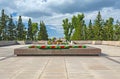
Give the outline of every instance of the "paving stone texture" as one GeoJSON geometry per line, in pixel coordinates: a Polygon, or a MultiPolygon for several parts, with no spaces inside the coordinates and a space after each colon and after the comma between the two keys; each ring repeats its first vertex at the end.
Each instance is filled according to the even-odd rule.
{"type": "Polygon", "coordinates": [[[120,47],[109,46],[103,45],[88,45],[91,46],[101,48],[103,53],[101,56],[20,56],[18,57],[14,55],[14,49],[17,48],[25,46],[28,46],[26,45],[13,45],[15,46],[10,46],[0,47],[0,79],[120,79],[120,47]]]}

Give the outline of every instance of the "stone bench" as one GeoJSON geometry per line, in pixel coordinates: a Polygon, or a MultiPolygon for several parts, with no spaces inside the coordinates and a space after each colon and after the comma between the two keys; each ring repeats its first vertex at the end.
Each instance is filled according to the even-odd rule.
{"type": "Polygon", "coordinates": [[[100,55],[101,53],[101,49],[93,47],[81,48],[77,48],[63,49],[43,49],[33,48],[24,47],[20,48],[14,49],[14,54],[18,56],[23,56],[28,55],[32,56],[33,55],[100,55]]]}

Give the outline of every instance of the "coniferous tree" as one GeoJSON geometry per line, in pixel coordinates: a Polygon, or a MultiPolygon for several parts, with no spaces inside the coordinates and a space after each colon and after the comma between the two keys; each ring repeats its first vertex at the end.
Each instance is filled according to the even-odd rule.
{"type": "Polygon", "coordinates": [[[104,33],[105,37],[102,37],[106,40],[113,40],[114,31],[113,30],[113,20],[114,22],[113,18],[109,18],[108,21],[107,19],[104,27],[104,31],[106,31],[104,33]]]}
{"type": "Polygon", "coordinates": [[[26,40],[27,38],[27,31],[25,25],[23,24],[24,27],[23,32],[23,36],[22,40],[26,40]]]}
{"type": "Polygon", "coordinates": [[[13,21],[13,20],[11,15],[8,23],[8,40],[16,40],[16,27],[13,21]]]}
{"type": "Polygon", "coordinates": [[[113,35],[114,33],[113,28],[113,24],[114,20],[111,16],[108,21],[108,28],[109,26],[108,31],[109,40],[113,40],[113,35]]]}
{"type": "Polygon", "coordinates": [[[32,29],[32,22],[30,18],[28,21],[28,29],[27,36],[27,40],[33,40],[33,36],[32,29]]]}
{"type": "Polygon", "coordinates": [[[3,35],[4,29],[6,25],[5,21],[5,17],[4,8],[1,12],[1,17],[0,28],[0,32],[1,40],[3,40],[3,35]]]}
{"type": "Polygon", "coordinates": [[[25,32],[26,34],[25,29],[24,24],[23,24],[21,16],[19,16],[17,27],[17,40],[25,40],[26,37],[25,32]]]}
{"type": "Polygon", "coordinates": [[[7,40],[8,39],[7,30],[7,23],[9,19],[9,18],[4,12],[4,8],[1,13],[0,26],[0,39],[3,40],[7,40]]]}
{"type": "Polygon", "coordinates": [[[3,32],[3,40],[8,40],[8,25],[7,25],[9,20],[9,16],[5,14],[5,24],[3,32]]]}
{"type": "Polygon", "coordinates": [[[83,35],[83,40],[88,40],[88,29],[85,23],[83,26],[83,32],[84,30],[83,35]]]}
{"type": "Polygon", "coordinates": [[[43,21],[41,22],[40,23],[40,30],[38,34],[38,40],[48,40],[48,36],[47,32],[46,27],[43,21]]]}
{"type": "Polygon", "coordinates": [[[94,30],[95,38],[93,39],[98,40],[102,40],[103,38],[102,39],[103,30],[102,32],[103,23],[102,25],[103,21],[100,13],[99,11],[98,14],[94,22],[94,30]]]}
{"type": "MultiPolygon", "coordinates": [[[[90,19],[90,21],[88,27],[86,25],[84,19],[84,14],[78,14],[77,16],[73,16],[71,22],[68,21],[68,19],[64,19],[63,22],[63,27],[66,40],[68,40],[68,41],[72,39],[75,40],[120,40],[120,23],[118,20],[115,25],[114,23],[113,25],[114,19],[115,18],[109,18],[104,22],[101,16],[100,12],[98,12],[98,14],[95,20],[94,21],[93,25],[90,19]]],[[[11,17],[10,17],[5,14],[4,9],[1,11],[0,22],[0,40],[15,40],[17,36],[17,40],[26,40],[26,38],[27,36],[27,40],[35,40],[37,39],[37,35],[38,35],[38,39],[43,40],[47,40],[48,38],[47,30],[46,29],[45,25],[43,21],[41,22],[40,23],[40,30],[38,33],[38,24],[36,23],[32,23],[31,19],[29,19],[28,24],[28,32],[27,32],[23,23],[22,20],[21,16],[19,16],[18,23],[15,25],[13,20],[11,15],[11,17]]]]}
{"type": "Polygon", "coordinates": [[[88,30],[87,26],[86,25],[84,19],[82,22],[82,40],[87,40],[88,30]]]}
{"type": "Polygon", "coordinates": [[[117,19],[115,26],[114,24],[114,40],[119,40],[120,42],[120,23],[117,19]]]}
{"type": "Polygon", "coordinates": [[[88,29],[88,33],[87,38],[88,40],[92,40],[94,38],[93,27],[91,19],[89,22],[88,29]]]}

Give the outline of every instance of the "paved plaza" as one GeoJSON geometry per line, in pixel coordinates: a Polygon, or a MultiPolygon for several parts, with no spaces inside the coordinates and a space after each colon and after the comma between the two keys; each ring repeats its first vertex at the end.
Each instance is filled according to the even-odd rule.
{"type": "Polygon", "coordinates": [[[14,55],[14,49],[17,48],[27,46],[29,45],[14,45],[12,46],[8,46],[0,47],[0,79],[120,79],[120,47],[111,46],[101,45],[88,45],[91,46],[101,48],[103,53],[101,56],[20,56],[18,57],[14,55]]]}

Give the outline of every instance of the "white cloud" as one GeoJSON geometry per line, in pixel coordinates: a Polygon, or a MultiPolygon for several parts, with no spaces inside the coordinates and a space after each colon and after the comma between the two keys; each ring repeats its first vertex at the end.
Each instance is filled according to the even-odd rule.
{"type": "MultiPolygon", "coordinates": [[[[111,7],[107,8],[104,8],[101,10],[100,11],[103,19],[105,20],[109,18],[109,17],[113,17],[114,19],[114,21],[119,20],[120,22],[120,9],[115,9],[111,7]]],[[[93,11],[91,12],[85,13],[85,21],[88,23],[90,19],[93,21],[94,21],[98,13],[98,11],[93,11]]]]}
{"type": "Polygon", "coordinates": [[[111,0],[58,0],[45,0],[47,1],[41,0],[11,0],[10,2],[7,0],[0,0],[0,5],[1,9],[5,9],[5,12],[9,14],[16,12],[18,13],[17,16],[12,17],[16,20],[18,20],[18,16],[21,15],[24,22],[27,22],[29,18],[31,18],[33,22],[38,22],[39,24],[40,20],[42,20],[44,21],[46,25],[52,25],[48,28],[55,29],[59,32],[62,33],[63,33],[62,26],[62,21],[64,18],[68,18],[71,19],[73,15],[76,15],[81,12],[85,14],[85,20],[87,24],[91,18],[91,20],[93,20],[95,19],[98,12],[99,11],[101,11],[101,16],[102,14],[103,19],[108,19],[106,18],[112,17],[116,19],[114,20],[120,20],[120,9],[116,7],[119,7],[119,5],[117,5],[120,1],[117,4],[117,1],[111,0]]]}
{"type": "Polygon", "coordinates": [[[101,13],[104,19],[109,19],[107,18],[112,17],[116,20],[120,20],[120,9],[115,9],[111,7],[109,8],[103,8],[101,11],[101,13]]]}
{"type": "MultiPolygon", "coordinates": [[[[29,19],[30,18],[32,17],[22,16],[22,21],[25,23],[27,23],[29,19]]],[[[18,21],[19,16],[16,16],[12,18],[15,19],[13,20],[18,21]]]]}

